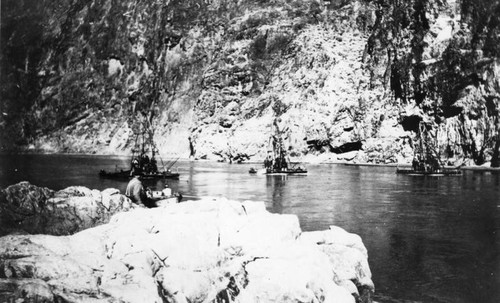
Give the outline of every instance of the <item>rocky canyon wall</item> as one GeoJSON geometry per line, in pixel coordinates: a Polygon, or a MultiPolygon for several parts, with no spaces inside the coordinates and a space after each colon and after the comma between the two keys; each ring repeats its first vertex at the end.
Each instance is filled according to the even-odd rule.
{"type": "Polygon", "coordinates": [[[160,152],[165,155],[232,161],[238,159],[262,159],[267,152],[274,121],[285,134],[285,143],[291,156],[308,160],[347,160],[376,163],[407,162],[413,155],[421,125],[425,126],[440,154],[451,163],[497,164],[499,143],[498,101],[500,88],[498,72],[499,5],[485,1],[398,0],[352,1],[258,1],[217,0],[195,1],[157,1],[76,0],[72,1],[2,1],[2,98],[0,124],[2,150],[22,148],[35,151],[128,154],[143,124],[151,125],[160,152]]]}

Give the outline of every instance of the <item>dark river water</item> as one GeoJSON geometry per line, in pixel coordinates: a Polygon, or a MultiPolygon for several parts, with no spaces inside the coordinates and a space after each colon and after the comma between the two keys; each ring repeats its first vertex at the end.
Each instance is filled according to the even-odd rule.
{"type": "MultiPolygon", "coordinates": [[[[204,162],[179,162],[173,168],[181,173],[181,179],[166,181],[174,190],[182,192],[186,196],[218,196],[238,200],[253,200],[265,202],[269,211],[277,213],[295,214],[299,217],[302,229],[308,231],[327,229],[331,225],[336,225],[361,236],[368,251],[370,264],[376,289],[375,301],[383,302],[500,302],[500,174],[496,173],[465,171],[462,176],[446,177],[418,177],[395,174],[395,168],[335,165],[308,165],[309,176],[293,177],[250,175],[247,170],[254,165],[204,162]]],[[[124,191],[127,183],[101,179],[96,175],[100,169],[113,170],[117,167],[127,167],[128,158],[57,155],[25,155],[7,156],[0,156],[0,188],[25,180],[39,186],[44,186],[57,190],[73,185],[82,185],[94,189],[117,188],[124,191]]],[[[164,186],[160,181],[149,186],[156,187],[164,186]]]]}

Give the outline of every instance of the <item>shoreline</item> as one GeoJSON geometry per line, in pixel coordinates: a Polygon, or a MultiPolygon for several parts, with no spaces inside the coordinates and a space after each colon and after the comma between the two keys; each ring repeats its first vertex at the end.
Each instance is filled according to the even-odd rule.
{"type": "MultiPolygon", "coordinates": [[[[316,162],[306,161],[298,162],[300,161],[290,161],[293,163],[297,163],[305,165],[339,165],[363,167],[411,167],[411,163],[356,163],[345,161],[320,161],[316,162]]],[[[125,154],[102,154],[80,153],[65,153],[35,152],[0,152],[0,156],[19,155],[31,155],[54,156],[64,155],[69,156],[96,157],[125,158],[129,158],[132,156],[125,154]]],[[[454,168],[466,171],[487,172],[500,172],[500,167],[493,167],[481,166],[462,166],[458,167],[448,166],[444,166],[447,168],[454,168]]],[[[192,159],[188,157],[181,157],[176,161],[189,162],[200,161],[198,162],[230,163],[221,161],[206,159],[192,159]]],[[[247,161],[240,163],[235,162],[230,164],[237,165],[241,164],[254,165],[262,164],[262,161],[254,160],[256,161],[247,161]]],[[[175,156],[158,155],[161,159],[173,159],[178,158],[175,156]]]]}

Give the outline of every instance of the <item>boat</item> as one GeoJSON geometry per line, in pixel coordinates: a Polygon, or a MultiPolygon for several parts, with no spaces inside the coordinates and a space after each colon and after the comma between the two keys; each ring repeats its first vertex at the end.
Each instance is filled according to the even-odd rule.
{"type": "Polygon", "coordinates": [[[154,205],[154,207],[161,207],[166,205],[180,203],[183,197],[182,194],[178,193],[172,193],[172,190],[169,188],[165,188],[165,189],[161,191],[157,190],[148,190],[147,193],[148,198],[151,200],[154,205]]]}
{"type": "Polygon", "coordinates": [[[179,157],[165,164],[159,155],[158,149],[153,140],[153,132],[148,130],[151,128],[144,127],[144,131],[136,136],[135,144],[129,169],[120,169],[116,168],[115,171],[109,172],[105,170],[99,170],[99,177],[108,179],[121,180],[129,180],[134,175],[140,175],[143,180],[177,179],[179,179],[180,173],[171,171],[172,166],[179,160],[179,157]],[[160,161],[161,168],[158,167],[158,162],[157,157],[160,161]]]}
{"type": "Polygon", "coordinates": [[[251,174],[255,174],[276,175],[305,175],[309,172],[307,170],[300,167],[296,167],[287,169],[277,170],[268,168],[258,169],[258,170],[253,167],[249,169],[249,173],[251,174]]]}
{"type": "Polygon", "coordinates": [[[401,168],[397,167],[397,173],[400,174],[412,175],[417,176],[444,176],[461,175],[462,173],[460,169],[454,168],[442,168],[435,170],[428,170],[430,171],[422,170],[416,170],[412,168],[401,168]]]}
{"type": "MultiPolygon", "coordinates": [[[[152,172],[146,173],[144,172],[140,174],[143,180],[147,180],[170,179],[179,179],[180,174],[175,172],[167,171],[160,171],[156,172],[152,172]]],[[[117,170],[112,172],[108,172],[104,170],[99,171],[99,176],[102,178],[120,180],[130,180],[132,173],[132,169],[125,170],[121,169],[122,170],[117,170]]]]}
{"type": "Polygon", "coordinates": [[[415,152],[411,167],[397,167],[396,173],[415,176],[455,176],[463,174],[459,167],[445,167],[442,162],[435,146],[438,144],[432,144],[432,137],[429,131],[430,128],[424,122],[420,122],[419,129],[419,143],[415,148],[415,152]]]}
{"type": "Polygon", "coordinates": [[[308,171],[304,168],[292,163],[286,156],[283,141],[283,131],[280,131],[277,123],[277,119],[274,123],[275,129],[275,135],[272,135],[270,139],[270,145],[272,146],[272,150],[268,151],[268,155],[264,162],[264,167],[260,169],[250,168],[249,171],[250,174],[278,175],[306,175],[308,171]]]}

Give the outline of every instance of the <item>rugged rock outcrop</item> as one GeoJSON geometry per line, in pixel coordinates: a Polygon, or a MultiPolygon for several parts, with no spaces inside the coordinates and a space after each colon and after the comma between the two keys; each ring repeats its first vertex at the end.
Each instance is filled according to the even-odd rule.
{"type": "Polygon", "coordinates": [[[27,182],[22,182],[0,190],[0,236],[12,232],[37,233],[55,235],[69,235],[85,229],[109,222],[111,216],[119,212],[127,211],[137,206],[116,189],[107,189],[103,191],[93,190],[80,186],[74,186],[58,191],[54,191],[47,188],[38,187],[27,182]]]}
{"type": "Polygon", "coordinates": [[[272,214],[266,211],[264,203],[247,201],[242,203],[223,199],[215,200],[203,199],[152,209],[139,208],[115,215],[109,223],[68,236],[26,235],[8,235],[0,238],[0,299],[5,300],[39,300],[36,302],[73,302],[77,301],[108,302],[210,302],[227,286],[229,277],[233,276],[240,291],[235,302],[370,302],[374,289],[367,261],[367,252],[360,238],[337,227],[322,232],[301,232],[297,216],[272,214]]]}
{"type": "Polygon", "coordinates": [[[399,120],[406,130],[418,133],[419,122],[424,122],[426,128],[433,130],[430,139],[442,155],[452,161],[462,158],[469,160],[471,164],[481,165],[491,161],[492,166],[498,166],[499,138],[500,125],[498,117],[499,99],[498,69],[500,54],[498,43],[499,21],[499,4],[491,1],[447,1],[419,0],[400,3],[384,0],[375,1],[377,14],[371,35],[368,40],[365,57],[377,80],[392,91],[400,109],[399,120]]]}
{"type": "Polygon", "coordinates": [[[184,0],[154,1],[77,0],[73,1],[8,1],[4,3],[2,23],[2,108],[0,119],[2,149],[19,146],[38,151],[102,153],[128,153],[133,145],[142,122],[152,123],[160,153],[230,161],[263,158],[268,148],[268,140],[274,120],[278,119],[288,135],[285,143],[291,156],[337,160],[382,163],[407,161],[412,157],[421,121],[429,128],[437,150],[450,161],[469,160],[476,164],[498,164],[500,141],[498,65],[499,3],[490,1],[419,0],[403,1],[382,0],[322,1],[317,0],[235,1],[229,0],[207,1],[184,0]],[[360,147],[343,156],[344,146],[353,146],[359,142],[360,147]],[[307,142],[328,142],[323,146],[307,142]]]}

